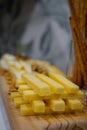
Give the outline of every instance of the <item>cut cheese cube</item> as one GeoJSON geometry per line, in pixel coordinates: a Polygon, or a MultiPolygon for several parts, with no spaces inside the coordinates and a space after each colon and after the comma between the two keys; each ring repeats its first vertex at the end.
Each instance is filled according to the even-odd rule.
{"type": "Polygon", "coordinates": [[[37,72],[36,76],[41,80],[46,83],[50,86],[52,92],[58,94],[60,94],[64,92],[64,88],[63,85],[62,85],[58,83],[54,80],[42,74],[38,74],[37,72]]]}
{"type": "Polygon", "coordinates": [[[49,85],[48,85],[40,80],[38,78],[31,74],[26,74],[22,76],[24,81],[30,85],[31,84],[33,89],[38,93],[38,95],[42,96],[46,96],[51,94],[51,91],[49,85]]]}
{"type": "Polygon", "coordinates": [[[22,95],[22,92],[25,90],[31,90],[31,88],[27,85],[19,85],[18,90],[22,95]]]}
{"type": "Polygon", "coordinates": [[[22,97],[16,97],[18,98],[14,98],[14,105],[16,108],[21,107],[19,106],[26,103],[25,99],[24,101],[22,97]]]}
{"type": "Polygon", "coordinates": [[[35,113],[45,113],[45,103],[41,100],[35,100],[33,101],[32,102],[32,108],[35,113]]]}
{"type": "Polygon", "coordinates": [[[83,108],[83,106],[81,102],[77,99],[68,99],[67,102],[67,104],[71,110],[82,110],[83,108]]]}
{"type": "Polygon", "coordinates": [[[25,116],[34,115],[34,111],[33,113],[32,108],[30,104],[24,104],[20,106],[20,112],[22,116],[25,116]]]}
{"type": "Polygon", "coordinates": [[[35,92],[32,90],[26,90],[24,91],[23,92],[23,99],[29,102],[33,100],[40,99],[40,96],[37,95],[36,92],[35,92]]]}
{"type": "Polygon", "coordinates": [[[21,97],[21,94],[18,92],[11,92],[11,98],[13,99],[17,97],[21,97]]]}
{"type": "Polygon", "coordinates": [[[51,99],[51,100],[47,102],[52,111],[57,112],[61,112],[65,111],[65,102],[61,99],[51,99]]]}
{"type": "Polygon", "coordinates": [[[49,75],[50,77],[63,85],[65,89],[68,93],[77,93],[79,89],[79,87],[77,85],[73,83],[63,76],[58,74],[53,73],[49,73],[49,75]]]}

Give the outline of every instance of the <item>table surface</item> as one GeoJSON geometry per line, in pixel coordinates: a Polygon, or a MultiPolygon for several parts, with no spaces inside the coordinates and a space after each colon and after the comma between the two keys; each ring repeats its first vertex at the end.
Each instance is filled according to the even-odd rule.
{"type": "Polygon", "coordinates": [[[7,116],[4,105],[0,94],[0,130],[11,130],[7,116]]]}

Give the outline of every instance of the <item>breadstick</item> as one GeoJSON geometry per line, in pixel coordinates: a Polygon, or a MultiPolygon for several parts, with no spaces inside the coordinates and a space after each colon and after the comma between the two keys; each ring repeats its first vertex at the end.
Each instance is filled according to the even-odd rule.
{"type": "Polygon", "coordinates": [[[87,76],[83,62],[82,57],[79,50],[78,44],[78,40],[76,36],[76,33],[74,28],[74,26],[75,28],[74,23],[72,18],[70,18],[70,21],[72,29],[73,38],[74,40],[75,52],[79,60],[80,65],[82,72],[85,83],[86,83],[87,77],[87,76]]]}
{"type": "MultiPolygon", "coordinates": [[[[83,60],[82,59],[81,53],[80,54],[79,47],[78,47],[78,44],[75,44],[75,47],[77,52],[77,56],[78,56],[79,62],[80,63],[80,66],[82,71],[83,78],[85,83],[85,86],[87,86],[87,74],[85,69],[85,66],[84,67],[83,60]]],[[[73,38],[76,39],[76,38],[73,38]]],[[[75,37],[75,36],[74,36],[75,37]]]]}
{"type": "Polygon", "coordinates": [[[81,74],[82,76],[81,70],[78,62],[78,66],[77,69],[78,67],[77,76],[77,84],[80,88],[81,86],[81,76],[82,78],[81,74]]]}
{"type": "Polygon", "coordinates": [[[76,58],[74,65],[74,69],[73,78],[73,82],[76,83],[77,81],[77,60],[76,58]]]}

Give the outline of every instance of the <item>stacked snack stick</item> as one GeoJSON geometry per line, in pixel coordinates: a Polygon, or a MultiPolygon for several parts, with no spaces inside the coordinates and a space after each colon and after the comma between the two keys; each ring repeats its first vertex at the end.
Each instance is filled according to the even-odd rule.
{"type": "Polygon", "coordinates": [[[86,89],[87,87],[87,39],[86,41],[87,37],[87,24],[86,26],[87,20],[86,22],[87,18],[87,0],[78,0],[72,1],[74,0],[69,0],[69,4],[71,12],[70,23],[71,25],[73,38],[75,51],[75,62],[74,69],[73,82],[74,82],[79,85],[81,86],[79,87],[85,86],[86,89]]]}
{"type": "Polygon", "coordinates": [[[41,62],[37,60],[36,62],[32,61],[19,59],[18,61],[15,57],[15,56],[8,55],[4,55],[1,60],[1,67],[4,68],[6,67],[6,72],[5,69],[1,70],[1,75],[6,76],[7,83],[9,86],[10,100],[8,101],[12,101],[12,104],[20,111],[21,115],[25,116],[32,115],[50,114],[65,113],[82,112],[83,110],[83,105],[80,99],[83,99],[84,97],[84,93],[80,90],[78,85],[76,85],[66,78],[66,76],[59,70],[54,66],[46,62],[41,62]],[[13,88],[12,89],[10,85],[14,80],[15,84],[13,88]],[[33,68],[32,64],[34,65],[35,62],[35,70],[33,70],[33,68]],[[43,71],[44,69],[46,73],[44,74],[42,73],[43,71]],[[38,69],[38,65],[40,65],[39,67],[39,71],[38,69]],[[7,73],[8,71],[8,75],[7,73]]]}

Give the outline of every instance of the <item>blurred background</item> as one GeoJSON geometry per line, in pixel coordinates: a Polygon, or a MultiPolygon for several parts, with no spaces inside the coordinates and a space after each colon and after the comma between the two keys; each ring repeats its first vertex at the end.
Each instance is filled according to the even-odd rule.
{"type": "Polygon", "coordinates": [[[0,0],[0,58],[4,53],[8,53],[26,56],[30,58],[38,59],[43,60],[49,61],[50,63],[54,64],[59,67],[62,71],[66,73],[69,64],[70,58],[70,49],[72,37],[71,36],[71,31],[69,22],[70,12],[68,2],[68,0],[0,0]]]}

